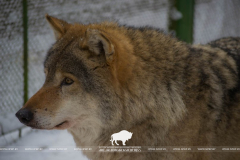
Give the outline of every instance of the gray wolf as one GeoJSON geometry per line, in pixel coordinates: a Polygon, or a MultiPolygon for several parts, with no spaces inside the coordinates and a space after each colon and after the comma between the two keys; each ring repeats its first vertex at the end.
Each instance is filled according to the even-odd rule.
{"type": "MultiPolygon", "coordinates": [[[[38,129],[67,129],[73,136],[77,146],[110,146],[109,136],[124,129],[135,134],[127,145],[132,146],[240,146],[240,56],[240,38],[225,38],[217,40],[205,45],[190,45],[180,41],[153,28],[147,27],[138,28],[124,26],[109,22],[85,25],[81,24],[70,24],[62,20],[46,15],[46,18],[53,30],[57,41],[48,51],[44,64],[46,79],[42,87],[16,114],[20,121],[30,127],[38,129]]],[[[168,153],[145,152],[139,153],[101,153],[96,150],[92,152],[83,152],[89,159],[120,160],[118,159],[130,160],[135,159],[139,160],[160,159],[174,160],[178,159],[191,160],[240,160],[240,153],[193,152],[189,153],[184,152],[178,153],[174,152],[168,153]]]]}
{"type": "Polygon", "coordinates": [[[109,140],[113,143],[111,144],[114,145],[113,141],[114,142],[118,145],[120,145],[116,142],[119,140],[121,140],[123,145],[126,145],[125,142],[133,137],[132,136],[133,133],[129,132],[125,130],[123,130],[117,133],[115,133],[111,135],[111,140],[109,140]]]}

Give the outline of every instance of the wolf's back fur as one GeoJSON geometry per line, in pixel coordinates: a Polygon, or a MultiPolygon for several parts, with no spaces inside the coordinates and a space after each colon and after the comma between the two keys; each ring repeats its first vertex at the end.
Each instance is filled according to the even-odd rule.
{"type": "MultiPolygon", "coordinates": [[[[66,95],[74,98],[71,103],[76,103],[73,113],[89,115],[87,122],[78,120],[74,127],[68,128],[78,146],[107,146],[111,145],[110,139],[111,135],[125,129],[133,134],[132,138],[127,142],[127,146],[240,146],[240,105],[239,101],[240,77],[239,57],[240,53],[240,38],[224,38],[205,45],[189,45],[152,28],[139,28],[120,26],[115,23],[106,23],[85,25],[77,24],[72,25],[47,15],[48,20],[54,29],[57,41],[49,51],[44,65],[48,72],[45,83],[52,83],[56,71],[68,72],[73,74],[79,81],[81,85],[81,91],[75,92],[77,89],[69,91],[66,95]],[[82,106],[90,103],[93,107],[82,106]],[[92,114],[87,114],[90,109],[92,114]]],[[[97,152],[84,152],[91,159],[115,159],[167,159],[172,160],[176,159],[203,160],[240,159],[240,155],[233,153],[189,153],[185,152],[179,153],[103,153],[97,152]]]]}

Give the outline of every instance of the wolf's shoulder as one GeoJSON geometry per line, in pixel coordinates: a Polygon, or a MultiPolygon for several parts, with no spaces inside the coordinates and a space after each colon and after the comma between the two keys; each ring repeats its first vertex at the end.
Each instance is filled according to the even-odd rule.
{"type": "Polygon", "coordinates": [[[163,29],[151,26],[145,25],[147,26],[143,26],[137,27],[139,26],[125,25],[125,24],[123,25],[119,24],[119,27],[122,27],[128,30],[138,32],[138,31],[141,32],[154,32],[162,34],[162,33],[167,34],[167,32],[163,29]]]}
{"type": "Polygon", "coordinates": [[[215,48],[219,48],[223,50],[229,54],[229,55],[234,56],[240,55],[240,37],[227,37],[219,39],[209,42],[211,43],[207,43],[212,47],[215,48]]]}

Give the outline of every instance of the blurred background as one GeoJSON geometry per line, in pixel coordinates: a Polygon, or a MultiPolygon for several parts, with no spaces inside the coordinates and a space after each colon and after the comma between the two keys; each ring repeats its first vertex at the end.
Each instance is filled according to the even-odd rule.
{"type": "MultiPolygon", "coordinates": [[[[53,33],[45,19],[46,13],[71,23],[93,23],[105,21],[116,21],[121,24],[125,24],[133,26],[151,26],[162,29],[189,43],[198,44],[204,44],[221,37],[232,36],[240,36],[240,0],[183,0],[179,1],[175,0],[50,0],[0,0],[0,102],[0,147],[13,146],[35,146],[46,148],[50,146],[75,146],[74,142],[70,134],[65,131],[45,131],[35,130],[25,127],[19,122],[15,116],[16,111],[20,109],[27,99],[31,97],[42,85],[44,81],[43,63],[45,55],[50,46],[55,42],[53,33]]],[[[20,159],[29,160],[33,158],[38,159],[66,159],[68,158],[82,160],[86,159],[80,152],[68,153],[55,152],[47,153],[45,151],[26,154],[19,152],[0,152],[0,159],[5,160],[20,159]]]]}

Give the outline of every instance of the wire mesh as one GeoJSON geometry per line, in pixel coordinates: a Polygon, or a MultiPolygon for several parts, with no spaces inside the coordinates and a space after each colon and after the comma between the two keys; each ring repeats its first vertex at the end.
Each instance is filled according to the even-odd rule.
{"type": "Polygon", "coordinates": [[[195,4],[194,23],[194,43],[206,43],[219,38],[229,36],[234,36],[232,37],[240,36],[240,17],[239,19],[240,11],[240,1],[238,0],[196,0],[195,4]]]}
{"type": "Polygon", "coordinates": [[[1,115],[5,114],[9,112],[14,112],[23,105],[23,67],[22,69],[23,62],[22,58],[23,54],[22,45],[23,44],[22,35],[23,31],[22,26],[22,5],[21,1],[9,1],[5,0],[0,2],[0,48],[1,52],[0,53],[0,83],[0,113],[1,115]]]}

